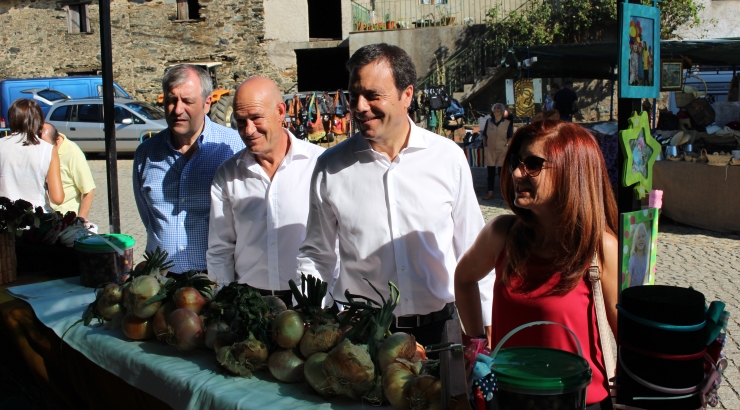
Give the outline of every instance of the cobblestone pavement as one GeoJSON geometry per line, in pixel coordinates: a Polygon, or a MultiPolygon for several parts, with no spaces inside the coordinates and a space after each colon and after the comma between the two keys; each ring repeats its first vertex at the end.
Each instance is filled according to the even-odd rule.
{"type": "MultiPolygon", "coordinates": [[[[725,302],[731,314],[725,351],[730,360],[720,392],[721,408],[740,410],[740,359],[738,355],[740,336],[740,249],[740,236],[731,234],[721,234],[677,224],[664,218],[660,222],[660,230],[657,264],[657,283],[686,287],[691,286],[704,294],[708,301],[719,300],[725,302]]],[[[138,215],[132,192],[132,159],[123,157],[118,162],[120,214],[122,231],[133,236],[137,241],[134,254],[136,263],[142,259],[146,238],[145,231],[138,215]]],[[[97,187],[96,196],[89,219],[99,224],[101,233],[109,233],[105,162],[102,157],[90,157],[89,161],[97,187]]],[[[494,199],[487,201],[479,200],[484,219],[488,221],[498,215],[510,213],[501,196],[497,179],[494,199]]],[[[486,194],[486,168],[473,168],[474,185],[479,198],[486,194]]]]}

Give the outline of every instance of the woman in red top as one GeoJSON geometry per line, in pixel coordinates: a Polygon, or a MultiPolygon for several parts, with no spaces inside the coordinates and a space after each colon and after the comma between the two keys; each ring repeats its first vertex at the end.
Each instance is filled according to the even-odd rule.
{"type": "MultiPolygon", "coordinates": [[[[596,253],[600,269],[608,320],[612,331],[616,334],[618,270],[617,209],[604,162],[596,139],[580,126],[566,122],[543,120],[522,128],[511,139],[501,175],[502,193],[514,215],[499,216],[485,226],[472,246],[459,262],[455,274],[455,292],[459,313],[468,336],[483,334],[480,304],[478,281],[494,268],[497,275],[494,287],[493,318],[490,336],[492,348],[510,331],[525,323],[544,320],[560,323],[574,331],[592,368],[593,378],[587,393],[588,409],[611,409],[591,286],[587,277],[588,268],[596,253]]],[[[575,352],[576,348],[569,333],[557,326],[536,326],[522,330],[507,341],[504,347],[523,346],[543,346],[575,352]]]]}

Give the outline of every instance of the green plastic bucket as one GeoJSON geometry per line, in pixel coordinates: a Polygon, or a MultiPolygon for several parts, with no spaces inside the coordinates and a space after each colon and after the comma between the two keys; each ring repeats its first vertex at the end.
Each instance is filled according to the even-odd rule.
{"type": "Polygon", "coordinates": [[[493,360],[492,371],[497,378],[498,388],[496,394],[497,410],[583,410],[586,406],[586,391],[593,375],[589,363],[583,358],[581,346],[575,334],[563,325],[553,322],[540,321],[528,323],[513,330],[502,339],[491,354],[493,360]],[[568,330],[576,342],[578,349],[578,355],[563,350],[540,347],[527,347],[501,348],[506,341],[517,332],[525,328],[542,324],[556,325],[568,330]]]}

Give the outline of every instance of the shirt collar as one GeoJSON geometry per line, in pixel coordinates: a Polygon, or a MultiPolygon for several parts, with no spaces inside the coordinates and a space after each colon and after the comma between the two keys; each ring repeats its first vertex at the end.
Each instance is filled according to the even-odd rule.
{"type": "MultiPolygon", "coordinates": [[[[305,145],[301,142],[287,129],[283,127],[283,129],[288,135],[291,141],[290,147],[284,160],[286,166],[294,160],[309,158],[305,145]]],[[[236,161],[238,167],[243,161],[249,170],[254,170],[254,166],[259,167],[259,165],[255,159],[253,154],[250,152],[248,148],[244,148],[236,161]]]]}
{"type": "MultiPolygon", "coordinates": [[[[202,149],[204,142],[210,141],[210,138],[206,138],[211,135],[211,130],[213,127],[213,123],[208,116],[204,116],[204,124],[203,130],[197,139],[199,149],[202,149]]],[[[167,138],[165,139],[168,147],[173,150],[179,152],[173,145],[171,139],[173,135],[170,129],[167,127],[167,138]]]]}
{"type": "Polygon", "coordinates": [[[59,138],[63,139],[62,140],[61,144],[59,145],[58,152],[59,156],[64,154],[68,151],[70,144],[67,144],[68,140],[64,134],[60,133],[59,134],[59,138]]]}
{"type": "MultiPolygon", "coordinates": [[[[419,127],[408,117],[407,118],[410,125],[410,133],[407,145],[405,149],[410,149],[413,151],[427,148],[427,143],[423,134],[423,129],[419,127]]],[[[360,134],[355,146],[354,152],[358,152],[372,150],[372,149],[367,139],[362,136],[360,131],[360,134]]]]}

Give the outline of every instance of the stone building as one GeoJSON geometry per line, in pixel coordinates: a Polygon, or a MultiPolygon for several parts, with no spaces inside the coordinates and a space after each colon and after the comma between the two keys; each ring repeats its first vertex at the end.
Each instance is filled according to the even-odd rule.
{"type": "MultiPolygon", "coordinates": [[[[297,88],[297,57],[302,51],[325,48],[335,49],[349,33],[341,31],[341,19],[335,23],[337,40],[309,41],[308,6],[306,0],[169,0],[111,0],[111,13],[114,80],[136,98],[151,101],[161,92],[160,82],[166,66],[184,62],[220,62],[217,72],[219,86],[230,89],[251,75],[263,75],[274,79],[284,91],[297,88]]],[[[0,79],[95,74],[101,70],[99,23],[99,8],[96,0],[2,0],[0,4],[0,24],[2,28],[0,58],[0,79]]],[[[341,56],[346,60],[348,53],[346,46],[341,56]]],[[[340,0],[334,0],[336,8],[341,10],[340,0]]]]}

